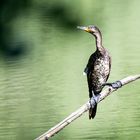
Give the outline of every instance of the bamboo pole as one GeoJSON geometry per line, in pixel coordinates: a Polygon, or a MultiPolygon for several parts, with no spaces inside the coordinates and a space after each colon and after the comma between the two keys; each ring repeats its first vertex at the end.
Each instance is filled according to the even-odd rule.
{"type": "MultiPolygon", "coordinates": [[[[89,101],[87,102],[74,112],[72,113],[67,117],[59,123],[40,136],[34,140],[47,140],[63,129],[65,127],[71,123],[73,121],[79,117],[84,113],[88,111],[90,107],[90,105],[89,101]]],[[[100,102],[113,92],[117,90],[118,89],[113,88],[110,86],[109,86],[99,94],[101,94],[101,96],[99,98],[98,103],[100,102]]],[[[140,75],[131,75],[133,76],[129,76],[123,79],[119,80],[121,82],[122,86],[120,88],[125,85],[138,79],[140,79],[140,75]]]]}

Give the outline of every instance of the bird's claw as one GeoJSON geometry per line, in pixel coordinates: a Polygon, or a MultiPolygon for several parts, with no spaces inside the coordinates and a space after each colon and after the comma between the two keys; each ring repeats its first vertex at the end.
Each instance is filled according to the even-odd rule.
{"type": "Polygon", "coordinates": [[[122,85],[121,81],[117,81],[112,83],[106,83],[102,85],[104,86],[108,85],[106,86],[111,86],[112,88],[117,89],[121,87],[122,87],[122,85]]]}
{"type": "Polygon", "coordinates": [[[116,89],[120,88],[121,86],[122,88],[122,84],[121,81],[117,81],[113,83],[112,84],[111,86],[116,89]]]}
{"type": "Polygon", "coordinates": [[[93,95],[92,99],[91,97],[89,101],[91,108],[95,108],[93,107],[98,103],[100,96],[100,94],[97,95],[93,95]]]}

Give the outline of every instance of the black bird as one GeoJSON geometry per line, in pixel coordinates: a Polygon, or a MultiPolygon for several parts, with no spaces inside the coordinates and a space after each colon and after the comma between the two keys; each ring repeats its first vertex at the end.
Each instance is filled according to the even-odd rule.
{"type": "MultiPolygon", "coordinates": [[[[100,94],[100,93],[105,85],[110,73],[111,67],[111,58],[107,50],[103,47],[102,42],[102,36],[100,30],[95,26],[87,26],[89,27],[78,26],[77,28],[81,29],[92,34],[95,38],[96,42],[96,50],[90,57],[88,61],[88,63],[84,71],[87,75],[88,86],[89,90],[89,94],[90,102],[92,102],[93,101],[95,105],[93,105],[95,107],[92,107],[92,105],[91,103],[91,107],[89,111],[89,119],[94,118],[96,114],[97,104],[100,94]]],[[[110,85],[109,83],[106,85],[110,85]]]]}
{"type": "Polygon", "coordinates": [[[89,111],[89,119],[94,118],[96,114],[98,100],[100,96],[100,92],[102,91],[103,87],[107,85],[117,89],[118,87],[119,89],[122,85],[123,84],[119,81],[117,81],[113,83],[106,83],[110,74],[111,66],[111,58],[107,50],[103,47],[102,42],[102,36],[100,30],[95,26],[92,25],[87,27],[80,26],[76,27],[78,28],[92,34],[95,38],[96,42],[96,50],[90,57],[88,61],[88,63],[84,71],[87,75],[88,86],[89,90],[89,95],[91,106],[90,110],[89,111]]]}

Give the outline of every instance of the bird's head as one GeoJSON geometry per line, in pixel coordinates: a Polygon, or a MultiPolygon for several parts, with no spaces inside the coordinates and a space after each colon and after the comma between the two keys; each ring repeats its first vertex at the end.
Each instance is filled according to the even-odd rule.
{"type": "Polygon", "coordinates": [[[96,26],[92,25],[88,26],[77,26],[77,28],[83,30],[92,34],[96,36],[99,32],[100,34],[100,31],[96,26]]]}

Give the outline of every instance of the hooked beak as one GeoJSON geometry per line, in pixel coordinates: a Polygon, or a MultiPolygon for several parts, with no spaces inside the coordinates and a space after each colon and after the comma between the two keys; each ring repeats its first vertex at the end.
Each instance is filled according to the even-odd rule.
{"type": "Polygon", "coordinates": [[[77,28],[83,30],[87,32],[90,32],[90,29],[87,27],[81,26],[77,26],[77,28]]]}

